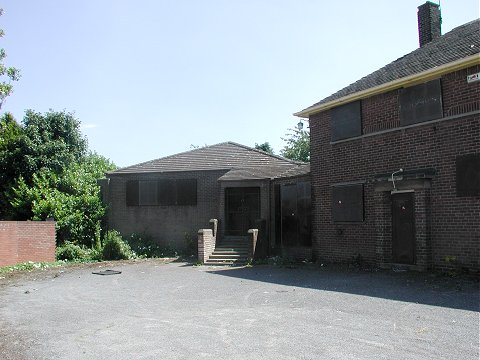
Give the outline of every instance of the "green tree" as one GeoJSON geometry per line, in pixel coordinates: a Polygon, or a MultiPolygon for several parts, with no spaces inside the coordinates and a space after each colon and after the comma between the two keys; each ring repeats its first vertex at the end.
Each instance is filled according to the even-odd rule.
{"type": "Polygon", "coordinates": [[[23,122],[25,136],[23,137],[23,141],[20,145],[24,156],[23,176],[27,179],[36,172],[43,168],[46,168],[58,173],[67,168],[70,164],[80,161],[87,153],[87,142],[80,130],[80,121],[77,120],[72,113],[50,111],[44,114],[39,113],[31,110],[27,110],[23,122]]]}
{"type": "Polygon", "coordinates": [[[259,144],[255,143],[255,149],[260,150],[261,150],[268,153],[273,155],[274,154],[274,150],[273,149],[269,143],[270,142],[266,142],[262,144],[259,144]]]}
{"type": "Polygon", "coordinates": [[[57,174],[61,173],[72,164],[81,161],[87,153],[87,142],[80,132],[80,123],[71,113],[50,111],[43,115],[28,109],[20,127],[8,113],[2,117],[2,131],[0,135],[2,139],[0,150],[0,178],[1,182],[0,189],[0,217],[5,218],[10,218],[22,220],[28,212],[13,211],[8,200],[12,198],[11,188],[21,177],[28,186],[32,184],[33,175],[41,170],[50,170],[57,174]]]}
{"type": "MultiPolygon", "coordinates": [[[[4,65],[4,61],[6,57],[6,52],[4,48],[0,48],[0,109],[1,109],[7,97],[12,93],[13,89],[13,82],[20,80],[20,71],[13,67],[8,67],[4,65]]],[[[0,28],[0,38],[4,36],[4,31],[0,28]]],[[[0,9],[0,16],[3,15],[3,9],[0,9]]]]}
{"type": "Polygon", "coordinates": [[[287,133],[285,138],[282,138],[286,144],[280,153],[284,157],[292,160],[308,162],[310,161],[310,135],[308,130],[298,129],[289,129],[289,133],[287,133]]]}
{"type": "Polygon", "coordinates": [[[105,172],[115,169],[115,165],[105,158],[96,154],[90,154],[77,163],[72,163],[69,167],[59,174],[52,170],[44,168],[33,175],[30,185],[21,177],[12,192],[11,204],[15,212],[17,218],[37,220],[45,220],[53,217],[57,223],[57,240],[59,244],[69,241],[75,244],[92,247],[100,241],[101,223],[106,211],[106,207],[102,202],[100,196],[100,188],[97,184],[97,179],[103,177],[105,172]]]}
{"type": "Polygon", "coordinates": [[[5,192],[13,186],[18,170],[13,164],[19,163],[23,157],[21,151],[15,146],[23,134],[23,130],[10,113],[6,113],[0,117],[0,219],[5,218],[6,216],[6,209],[8,209],[9,205],[5,197],[5,192]]]}

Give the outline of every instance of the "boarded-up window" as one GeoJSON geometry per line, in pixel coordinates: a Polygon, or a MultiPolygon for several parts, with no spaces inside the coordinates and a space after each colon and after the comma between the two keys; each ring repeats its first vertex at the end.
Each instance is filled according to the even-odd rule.
{"type": "Polygon", "coordinates": [[[362,222],[364,219],[363,188],[363,184],[354,184],[352,185],[341,185],[332,187],[332,217],[334,222],[362,222]]]}
{"type": "Polygon", "coordinates": [[[480,196],[480,154],[467,154],[469,155],[456,156],[456,190],[457,196],[480,196]]]}
{"type": "Polygon", "coordinates": [[[406,88],[400,90],[399,98],[400,108],[400,124],[404,126],[441,118],[443,114],[441,87],[440,78],[426,83],[406,88]]]}
{"type": "Polygon", "coordinates": [[[152,180],[149,180],[145,181],[139,181],[139,205],[144,206],[153,205],[157,205],[157,181],[152,180]]]}
{"type": "Polygon", "coordinates": [[[139,184],[138,180],[131,180],[133,181],[128,181],[126,185],[126,202],[127,206],[138,206],[139,204],[139,184]]]}
{"type": "Polygon", "coordinates": [[[178,205],[197,205],[197,183],[196,179],[179,179],[176,183],[176,192],[177,196],[176,203],[178,205]]]}
{"type": "Polygon", "coordinates": [[[158,181],[158,204],[163,206],[180,205],[197,205],[197,179],[162,179],[158,181]]]}
{"type": "Polygon", "coordinates": [[[176,205],[176,195],[175,180],[171,179],[162,179],[158,181],[158,204],[163,206],[167,206],[176,205]]]}
{"type": "Polygon", "coordinates": [[[362,134],[361,107],[361,101],[357,101],[334,108],[331,111],[331,118],[332,140],[333,141],[359,136],[362,134]]]}
{"type": "Polygon", "coordinates": [[[197,179],[160,179],[158,180],[136,180],[127,182],[126,193],[127,206],[152,206],[197,205],[197,179]]]}

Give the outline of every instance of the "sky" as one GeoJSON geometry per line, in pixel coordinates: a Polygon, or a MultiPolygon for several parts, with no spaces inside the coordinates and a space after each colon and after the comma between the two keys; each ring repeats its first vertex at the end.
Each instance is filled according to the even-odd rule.
{"type": "MultiPolygon", "coordinates": [[[[86,0],[76,1],[54,0],[2,0],[0,5],[4,10],[0,25],[6,34],[0,41],[7,54],[5,65],[20,68],[22,76],[1,111],[11,112],[20,123],[27,108],[41,113],[51,110],[72,112],[81,123],[81,131],[87,137],[90,149],[123,167],[189,150],[194,147],[232,141],[249,146],[269,142],[277,154],[286,145],[282,138],[300,121],[292,114],[315,103],[418,47],[417,8],[423,0],[354,0],[332,1],[310,0],[86,0]]],[[[479,0],[441,0],[442,34],[479,17],[479,0]]]]}

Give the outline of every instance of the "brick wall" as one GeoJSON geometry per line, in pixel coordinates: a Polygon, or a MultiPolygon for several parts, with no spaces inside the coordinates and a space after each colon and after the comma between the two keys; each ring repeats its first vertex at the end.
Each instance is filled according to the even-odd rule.
{"type": "Polygon", "coordinates": [[[46,262],[55,261],[55,246],[56,242],[55,235],[55,222],[51,221],[44,222],[30,221],[0,221],[0,266],[7,266],[30,261],[39,262],[46,262]]]}
{"type": "Polygon", "coordinates": [[[162,246],[170,246],[177,249],[186,248],[186,235],[196,242],[198,230],[210,227],[209,220],[220,216],[219,204],[220,186],[218,178],[227,172],[223,171],[201,171],[147,174],[127,174],[111,175],[108,188],[108,203],[109,207],[108,218],[108,228],[118,230],[125,238],[134,233],[144,233],[152,237],[162,246]],[[157,179],[197,179],[197,205],[179,206],[126,206],[126,183],[130,180],[155,180],[157,179]]]}
{"type": "Polygon", "coordinates": [[[455,160],[457,155],[480,153],[480,83],[466,84],[467,75],[480,71],[480,65],[443,76],[441,80],[442,88],[444,119],[405,128],[400,128],[398,91],[393,91],[362,100],[362,113],[363,137],[331,143],[330,111],[324,111],[310,117],[312,186],[314,203],[313,208],[313,246],[316,257],[334,261],[349,261],[358,254],[370,262],[384,261],[390,246],[385,240],[391,233],[390,202],[389,193],[375,193],[375,175],[392,172],[402,168],[409,170],[432,168],[437,172],[429,182],[429,189],[416,196],[424,203],[416,203],[416,216],[421,220],[419,224],[420,234],[417,240],[425,244],[427,253],[418,253],[425,262],[436,268],[459,267],[479,271],[480,215],[480,197],[456,197],[455,160]],[[333,223],[331,213],[331,184],[356,181],[364,182],[364,200],[365,220],[360,223],[333,223]]]}

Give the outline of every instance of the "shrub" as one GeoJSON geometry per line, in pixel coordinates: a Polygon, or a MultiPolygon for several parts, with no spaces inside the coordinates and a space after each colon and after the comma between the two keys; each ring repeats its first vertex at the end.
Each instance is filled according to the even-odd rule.
{"type": "Polygon", "coordinates": [[[132,259],[136,257],[136,255],[127,242],[125,242],[119,232],[115,230],[111,230],[106,233],[104,239],[102,252],[102,256],[104,260],[123,260],[132,259]]]}
{"type": "Polygon", "coordinates": [[[78,262],[87,261],[99,261],[102,259],[102,255],[100,251],[96,249],[89,249],[83,246],[78,245],[72,242],[67,241],[63,245],[56,247],[56,259],[60,261],[80,261],[78,262]]]}
{"type": "Polygon", "coordinates": [[[145,233],[133,233],[128,240],[128,243],[137,256],[144,258],[156,258],[175,257],[179,255],[179,251],[173,246],[169,244],[162,246],[157,242],[149,235],[145,233]]]}
{"type": "Polygon", "coordinates": [[[128,238],[128,243],[133,251],[140,257],[145,258],[160,257],[162,253],[162,250],[159,244],[149,235],[145,233],[134,233],[128,238]]]}
{"type": "Polygon", "coordinates": [[[80,246],[68,241],[67,240],[64,244],[56,248],[56,260],[77,261],[84,261],[90,259],[90,255],[88,250],[80,246]]]}
{"type": "Polygon", "coordinates": [[[186,242],[186,247],[185,251],[187,256],[196,256],[198,253],[198,246],[197,237],[193,235],[188,232],[184,233],[185,244],[186,242]]]}

